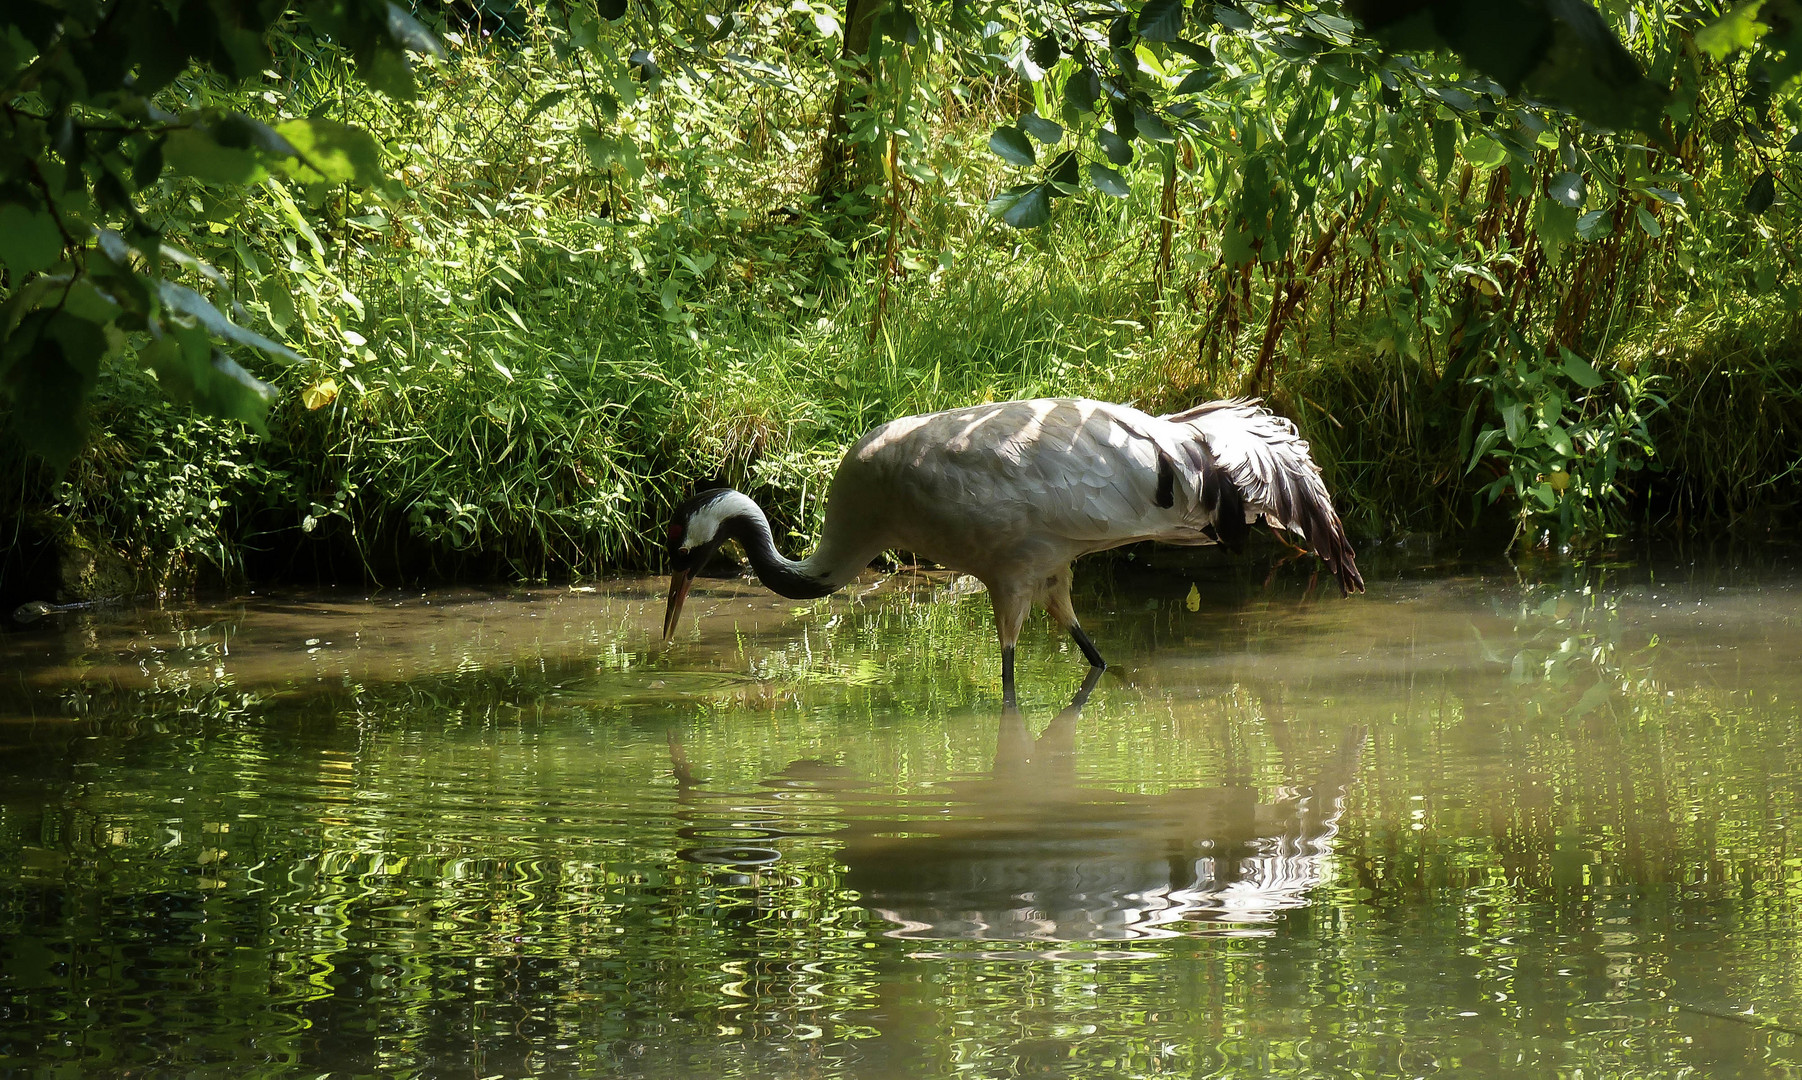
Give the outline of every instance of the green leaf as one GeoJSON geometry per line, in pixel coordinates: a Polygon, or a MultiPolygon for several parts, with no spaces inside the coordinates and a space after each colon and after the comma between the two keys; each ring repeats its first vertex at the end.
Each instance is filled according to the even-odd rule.
{"type": "Polygon", "coordinates": [[[1064,105],[1079,114],[1095,113],[1095,103],[1101,92],[1099,77],[1091,68],[1083,67],[1070,74],[1064,85],[1064,105]]]}
{"type": "Polygon", "coordinates": [[[259,292],[268,310],[269,322],[280,332],[286,333],[289,326],[293,324],[296,313],[292,296],[288,289],[277,277],[271,276],[262,282],[259,292]]]}
{"type": "Polygon", "coordinates": [[[1745,199],[1745,209],[1753,215],[1761,215],[1772,206],[1775,196],[1774,175],[1767,169],[1757,176],[1752,183],[1745,199]]]}
{"type": "Polygon", "coordinates": [[[1147,0],[1140,13],[1138,27],[1139,34],[1144,40],[1168,42],[1179,40],[1183,29],[1185,10],[1185,0],[1147,0]]]}
{"type": "Polygon", "coordinates": [[[1117,49],[1125,47],[1130,43],[1132,32],[1130,16],[1123,14],[1112,20],[1109,27],[1108,45],[1110,49],[1117,49]]]}
{"type": "Polygon", "coordinates": [[[1751,48],[1770,28],[1757,17],[1764,0],[1745,0],[1722,16],[1696,32],[1693,39],[1696,47],[1716,60],[1721,60],[1733,52],[1751,48]]]}
{"type": "Polygon", "coordinates": [[[1048,145],[1054,145],[1060,141],[1064,133],[1063,127],[1055,122],[1040,116],[1033,112],[1029,112],[1020,119],[1020,127],[1037,140],[1048,145]]]}
{"type": "Polygon", "coordinates": [[[409,51],[442,58],[446,55],[443,46],[435,36],[406,10],[390,0],[386,7],[387,27],[389,35],[394,43],[409,51]]]}
{"type": "Polygon", "coordinates": [[[627,0],[597,0],[597,11],[602,18],[611,21],[620,19],[627,13],[628,7],[627,0]]]}
{"type": "Polygon", "coordinates": [[[1441,119],[1435,119],[1432,126],[1435,155],[1435,184],[1443,183],[1449,173],[1457,147],[1458,127],[1456,121],[1441,119]]]}
{"type": "Polygon", "coordinates": [[[999,194],[986,205],[989,213],[1017,229],[1026,229],[1043,225],[1050,221],[1050,193],[1045,184],[1034,184],[1009,189],[999,194]]]}
{"type": "Polygon", "coordinates": [[[1560,348],[1563,361],[1563,369],[1573,382],[1586,389],[1593,389],[1602,385],[1605,380],[1591,362],[1567,348],[1560,348]]]}
{"type": "Polygon", "coordinates": [[[25,446],[60,472],[80,450],[86,438],[86,403],[108,343],[99,326],[65,313],[39,311],[26,318],[0,347],[6,377],[0,387],[11,400],[7,410],[14,432],[25,446]]]}
{"type": "Polygon", "coordinates": [[[1549,183],[1547,192],[1550,197],[1561,205],[1573,209],[1578,209],[1582,206],[1585,196],[1585,180],[1579,173],[1564,171],[1555,176],[1549,183]]]}
{"type": "Polygon", "coordinates": [[[1091,183],[1099,190],[1108,195],[1122,199],[1129,197],[1131,193],[1130,185],[1123,175],[1115,170],[1099,163],[1092,163],[1087,166],[1087,174],[1091,183]]]}
{"type": "Polygon", "coordinates": [[[278,163],[278,168],[297,181],[303,183],[354,183],[360,186],[379,186],[385,179],[382,168],[380,150],[372,136],[358,128],[325,118],[314,117],[286,121],[274,129],[292,145],[295,154],[278,163]]]}
{"type": "Polygon", "coordinates": [[[1525,414],[1524,405],[1518,402],[1510,402],[1501,409],[1504,422],[1506,435],[1510,443],[1520,446],[1525,434],[1525,414]]]}
{"type": "Polygon", "coordinates": [[[205,331],[200,329],[169,328],[161,337],[152,341],[142,354],[144,362],[155,371],[166,392],[212,415],[239,420],[262,432],[266,431],[266,415],[274,396],[271,387],[258,380],[225,354],[212,347],[205,331]]]}
{"type": "Polygon", "coordinates": [[[1041,68],[1049,68],[1058,62],[1061,55],[1061,46],[1055,34],[1048,32],[1032,40],[1029,50],[1029,56],[1033,62],[1041,68]]]}
{"type": "Polygon", "coordinates": [[[1134,107],[1134,124],[1137,134],[1148,141],[1162,143],[1174,141],[1174,135],[1159,117],[1146,109],[1134,107]]]}
{"type": "Polygon", "coordinates": [[[1219,24],[1236,33],[1246,33],[1256,29],[1256,22],[1243,11],[1224,3],[1213,6],[1213,14],[1219,24]]]}
{"type": "Polygon", "coordinates": [[[1662,228],[1656,218],[1643,206],[1635,207],[1636,213],[1636,219],[1643,232],[1649,237],[1655,239],[1662,235],[1662,228]]]}
{"type": "Polygon", "coordinates": [[[1583,214],[1579,217],[1576,226],[1579,237],[1586,241],[1593,241],[1609,235],[1613,230],[1612,214],[1606,210],[1595,210],[1583,214]]]}
{"type": "Polygon", "coordinates": [[[164,143],[164,160],[167,166],[177,172],[210,185],[223,186],[255,183],[265,178],[267,173],[257,152],[247,148],[223,146],[209,133],[198,128],[188,128],[171,132],[164,143]]]}
{"type": "Polygon", "coordinates": [[[1256,259],[1256,250],[1253,245],[1254,236],[1238,222],[1234,222],[1225,229],[1221,239],[1221,256],[1229,266],[1236,268],[1246,265],[1256,259]]]}
{"type": "Polygon", "coordinates": [[[635,179],[641,178],[644,172],[644,165],[635,141],[624,135],[605,135],[585,125],[579,131],[578,136],[591,163],[603,172],[617,165],[622,168],[635,179]]]}
{"type": "Polygon", "coordinates": [[[1547,426],[1544,437],[1547,446],[1560,456],[1566,458],[1574,457],[1575,451],[1569,433],[1559,424],[1553,423],[1547,426]]]}
{"type": "Polygon", "coordinates": [[[1542,244],[1551,263],[1557,266],[1561,258],[1564,247],[1577,238],[1577,211],[1548,198],[1538,200],[1534,208],[1533,225],[1535,233],[1542,244]]]}
{"type": "Polygon", "coordinates": [[[1427,89],[1428,95],[1440,101],[1457,112],[1469,113],[1477,109],[1477,101],[1473,96],[1458,88],[1441,86],[1427,89]]]}
{"type": "Polygon", "coordinates": [[[1113,131],[1102,129],[1097,135],[1097,141],[1111,162],[1116,165],[1122,166],[1130,164],[1133,159],[1133,151],[1129,142],[1113,131]]]}
{"type": "Polygon", "coordinates": [[[1500,165],[1508,159],[1507,150],[1495,139],[1487,135],[1478,135],[1468,140],[1461,149],[1462,154],[1473,166],[1483,169],[1490,169],[1500,165]]]}
{"type": "Polygon", "coordinates": [[[1058,156],[1047,173],[1047,181],[1057,186],[1056,194],[1072,194],[1080,185],[1081,179],[1080,160],[1075,150],[1066,150],[1058,156]]]}
{"type": "Polygon", "coordinates": [[[989,146],[992,152],[1011,164],[1024,167],[1036,165],[1036,153],[1025,132],[1016,127],[1004,126],[996,130],[990,137],[989,146]]]}
{"type": "Polygon", "coordinates": [[[234,324],[207,299],[188,287],[166,280],[157,282],[159,298],[166,307],[195,319],[207,332],[215,337],[242,344],[290,361],[298,362],[303,358],[293,350],[246,328],[234,324]]]}
{"type": "Polygon", "coordinates": [[[1199,66],[1206,67],[1213,67],[1216,63],[1216,57],[1213,51],[1205,45],[1182,39],[1177,39],[1169,42],[1171,50],[1189,59],[1199,66]]]}
{"type": "Polygon", "coordinates": [[[1467,474],[1475,469],[1503,438],[1505,433],[1501,428],[1487,427],[1476,438],[1466,471],[1467,474]]]}
{"type": "Polygon", "coordinates": [[[1190,95],[1200,93],[1219,80],[1219,71],[1211,66],[1197,68],[1189,72],[1172,92],[1176,95],[1190,95]]]}
{"type": "Polygon", "coordinates": [[[540,96],[529,109],[524,122],[529,123],[541,114],[565,100],[568,95],[568,89],[556,89],[548,92],[540,96]]]}
{"type": "Polygon", "coordinates": [[[48,213],[15,203],[0,205],[0,259],[12,273],[12,284],[16,287],[25,275],[48,268],[61,258],[64,248],[62,236],[55,223],[48,213]]]}

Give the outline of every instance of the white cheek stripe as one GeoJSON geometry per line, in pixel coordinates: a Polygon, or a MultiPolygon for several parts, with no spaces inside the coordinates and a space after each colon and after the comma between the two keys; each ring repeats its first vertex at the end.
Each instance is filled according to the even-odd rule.
{"type": "Polygon", "coordinates": [[[748,513],[754,515],[757,511],[756,505],[748,496],[736,491],[728,491],[700,508],[689,521],[686,538],[679,550],[686,552],[712,541],[724,521],[730,518],[748,513]]]}

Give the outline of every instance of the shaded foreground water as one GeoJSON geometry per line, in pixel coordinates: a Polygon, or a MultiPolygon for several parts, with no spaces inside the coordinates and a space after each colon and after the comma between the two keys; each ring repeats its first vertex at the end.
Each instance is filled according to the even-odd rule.
{"type": "Polygon", "coordinates": [[[1778,555],[1700,564],[1386,567],[1372,557],[1370,594],[1351,601],[1307,593],[1305,576],[1167,552],[1082,575],[1078,608],[1117,667],[1073,710],[1084,664],[1039,622],[1022,644],[1020,716],[1002,716],[987,602],[942,579],[910,578],[803,608],[735,582],[701,583],[675,649],[653,649],[662,593],[654,581],[569,590],[237,600],[172,610],[63,615],[0,641],[0,1063],[5,1075],[766,1076],[1792,1076],[1802,1071],[1802,727],[1802,567],[1778,555]]]}

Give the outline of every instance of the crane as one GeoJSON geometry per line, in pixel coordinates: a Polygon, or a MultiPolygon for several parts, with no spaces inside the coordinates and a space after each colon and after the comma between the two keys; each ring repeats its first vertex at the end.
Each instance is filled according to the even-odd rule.
{"type": "Polygon", "coordinates": [[[780,555],[763,509],[743,493],[726,487],[698,492],[677,506],[667,535],[672,574],[664,623],[664,642],[672,641],[692,580],[726,539],[738,540],[762,584],[788,599],[815,599],[843,587],[885,550],[902,549],[978,578],[989,590],[1001,649],[1004,704],[1015,703],[1014,652],[1025,618],[1035,603],[1070,634],[1093,668],[1105,669],[1105,661],[1076,618],[1070,595],[1072,561],[1083,555],[1145,540],[1185,545],[1223,544],[1236,552],[1259,517],[1302,536],[1335,574],[1344,593],[1364,590],[1353,553],[1308,447],[1293,424],[1250,399],[1217,400],[1166,416],[1154,416],[1127,405],[1076,398],[1049,398],[985,404],[894,420],[869,431],[847,451],[830,486],[823,533],[814,553],[796,562],[780,555]]]}

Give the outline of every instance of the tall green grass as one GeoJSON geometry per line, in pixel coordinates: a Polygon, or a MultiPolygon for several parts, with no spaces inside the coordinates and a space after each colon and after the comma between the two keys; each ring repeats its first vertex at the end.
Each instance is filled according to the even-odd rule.
{"type": "MultiPolygon", "coordinates": [[[[794,548],[809,542],[837,457],[863,430],[892,417],[977,402],[1047,394],[1082,394],[1164,410],[1241,389],[1251,372],[1278,277],[1268,263],[1245,275],[1224,304],[1209,206],[1180,208],[1169,280],[1159,281],[1158,170],[1144,169],[1127,201],[1089,194],[1063,201],[1054,228],[1018,233],[990,219],[983,204],[1010,177],[986,148],[987,132],[1015,106],[1004,92],[948,97],[929,119],[940,178],[894,183],[905,223],[891,264],[878,222],[829,210],[812,197],[824,95],[754,92],[742,100],[650,101],[642,117],[649,171],[635,184],[619,164],[599,167],[578,138],[584,107],[573,97],[523,118],[571,75],[543,43],[509,51],[463,47],[423,76],[423,98],[405,106],[355,91],[341,57],[294,42],[279,82],[257,90],[283,115],[327,109],[369,128],[389,147],[396,180],[389,193],[266,186],[240,205],[227,232],[194,225],[191,206],[216,194],[171,179],[153,208],[157,224],[227,272],[249,317],[292,342],[308,361],[258,372],[281,391],[268,440],[169,406],[128,360],[108,368],[91,447],[65,478],[21,462],[4,510],[66,546],[105,550],[147,585],[255,577],[396,582],[458,577],[551,578],[653,566],[667,508],[700,484],[733,483],[764,501],[794,548]]],[[[1355,534],[1468,528],[1498,465],[1464,460],[1482,397],[1453,372],[1428,323],[1394,301],[1411,295],[1354,245],[1338,248],[1320,271],[1322,284],[1281,338],[1270,401],[1304,427],[1355,534]]],[[[1747,286],[1728,283],[1671,320],[1653,304],[1615,312],[1605,291],[1585,325],[1609,328],[1587,344],[1622,365],[1662,375],[1672,408],[1656,420],[1658,472],[1635,479],[1631,505],[1645,523],[1791,520],[1798,504],[1802,335],[1774,304],[1746,311],[1747,286]]],[[[1445,212],[1477,227],[1508,212],[1505,185],[1492,185],[1499,201],[1445,212]]],[[[1415,219],[1381,217],[1367,235],[1385,245],[1415,219]]],[[[1651,249],[1634,273],[1670,273],[1668,249],[1651,249]]]]}

